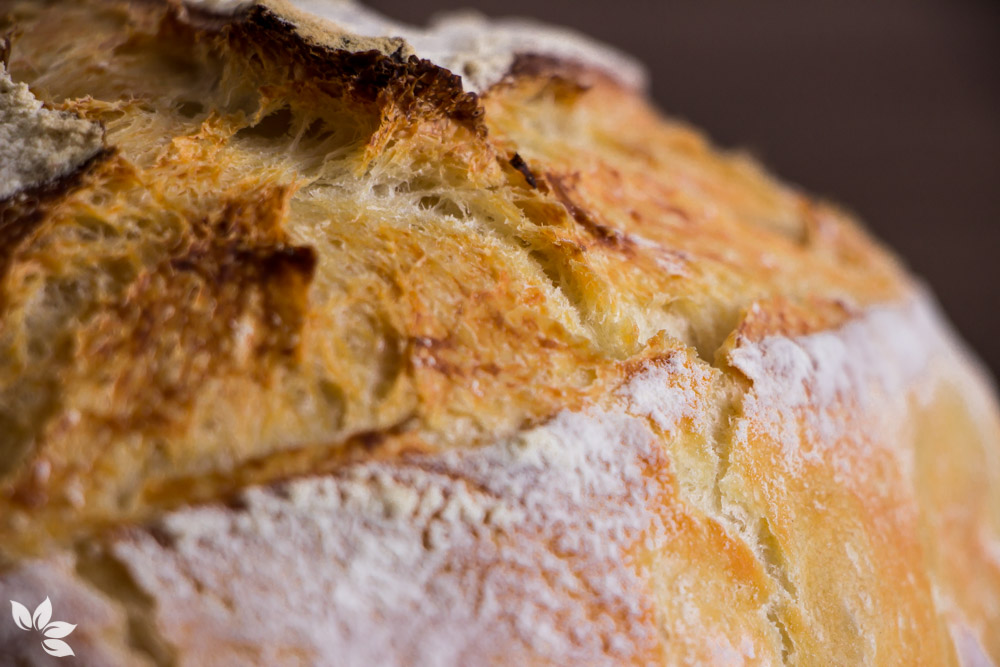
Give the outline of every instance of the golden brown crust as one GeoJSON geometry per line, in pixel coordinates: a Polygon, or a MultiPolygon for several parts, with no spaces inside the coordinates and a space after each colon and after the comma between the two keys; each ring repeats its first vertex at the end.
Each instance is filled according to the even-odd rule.
{"type": "Polygon", "coordinates": [[[0,591],[23,596],[26,572],[62,572],[77,599],[101,599],[116,611],[80,639],[81,649],[165,664],[266,658],[271,664],[324,661],[334,644],[346,663],[631,663],[947,664],[1000,653],[986,630],[1000,621],[998,420],[994,400],[910,278],[847,214],[776,182],[744,156],[720,154],[693,130],[658,116],[631,85],[601,63],[541,53],[510,54],[505,75],[481,93],[403,40],[356,34],[278,2],[246,3],[225,11],[200,4],[82,1],[12,3],[0,29],[18,28],[8,59],[10,73],[53,109],[104,125],[105,150],[84,169],[0,206],[0,591]],[[933,463],[955,447],[963,452],[945,469],[933,463]],[[96,72],[95,48],[108,55],[96,72]]]}

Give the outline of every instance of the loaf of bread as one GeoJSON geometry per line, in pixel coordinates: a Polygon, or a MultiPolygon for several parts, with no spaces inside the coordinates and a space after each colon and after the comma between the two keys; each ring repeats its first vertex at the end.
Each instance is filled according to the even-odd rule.
{"type": "Polygon", "coordinates": [[[845,212],[776,181],[745,155],[718,151],[693,129],[657,114],[643,95],[643,70],[626,57],[561,30],[458,14],[420,30],[339,1],[0,0],[0,601],[0,665],[994,665],[1000,663],[1000,414],[990,380],[948,328],[929,293],[845,212]]]}

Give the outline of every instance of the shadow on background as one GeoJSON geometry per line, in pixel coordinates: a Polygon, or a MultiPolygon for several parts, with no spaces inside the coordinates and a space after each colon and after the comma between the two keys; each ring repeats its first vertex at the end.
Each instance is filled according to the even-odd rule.
{"type": "Polygon", "coordinates": [[[817,0],[772,0],[750,3],[733,0],[586,2],[579,0],[365,0],[368,5],[396,19],[420,25],[440,11],[472,7],[492,16],[528,16],[578,29],[633,54],[650,68],[652,94],[660,108],[705,129],[720,146],[747,148],[783,178],[851,208],[933,288],[954,323],[992,369],[994,377],[1000,377],[1000,155],[1000,4],[982,0],[817,0]]]}

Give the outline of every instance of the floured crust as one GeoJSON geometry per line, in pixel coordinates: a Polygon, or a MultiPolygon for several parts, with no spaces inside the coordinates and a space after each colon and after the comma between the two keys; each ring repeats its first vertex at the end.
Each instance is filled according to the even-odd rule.
{"type": "Polygon", "coordinates": [[[12,81],[4,65],[0,61],[0,201],[8,199],[19,193],[48,185],[71,174],[103,150],[103,134],[100,126],[69,113],[46,109],[30,92],[27,85],[12,81]]]}
{"type": "MultiPolygon", "coordinates": [[[[48,594],[80,626],[71,643],[85,664],[495,664],[972,664],[1000,656],[991,628],[1000,623],[1000,424],[992,391],[957,345],[926,295],[847,214],[776,182],[744,156],[720,154],[695,132],[648,109],[634,65],[543,29],[457,17],[417,31],[343,3],[136,3],[14,2],[0,29],[17,28],[8,59],[20,108],[71,127],[58,170],[0,204],[0,593],[33,606],[48,594]],[[95,153],[78,150],[92,132],[104,132],[95,153]]],[[[0,649],[30,664],[43,659],[33,635],[0,623],[0,649]]],[[[26,145],[56,136],[18,124],[26,145]]]]}

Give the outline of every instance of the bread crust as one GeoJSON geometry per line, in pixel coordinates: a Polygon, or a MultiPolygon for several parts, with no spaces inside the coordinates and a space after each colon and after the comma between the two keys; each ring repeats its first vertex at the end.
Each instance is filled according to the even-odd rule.
{"type": "MultiPolygon", "coordinates": [[[[423,31],[385,21],[351,4],[120,2],[5,2],[0,31],[15,28],[0,89],[1,130],[18,137],[0,208],[0,598],[36,603],[46,596],[78,618],[71,644],[84,664],[965,664],[1000,662],[1000,558],[1000,424],[994,391],[920,286],[845,212],[777,182],[746,156],[719,152],[694,131],[649,109],[638,69],[627,58],[561,33],[467,17],[445,20],[423,31]]],[[[36,637],[0,622],[0,654],[42,665],[36,637]]]]}

